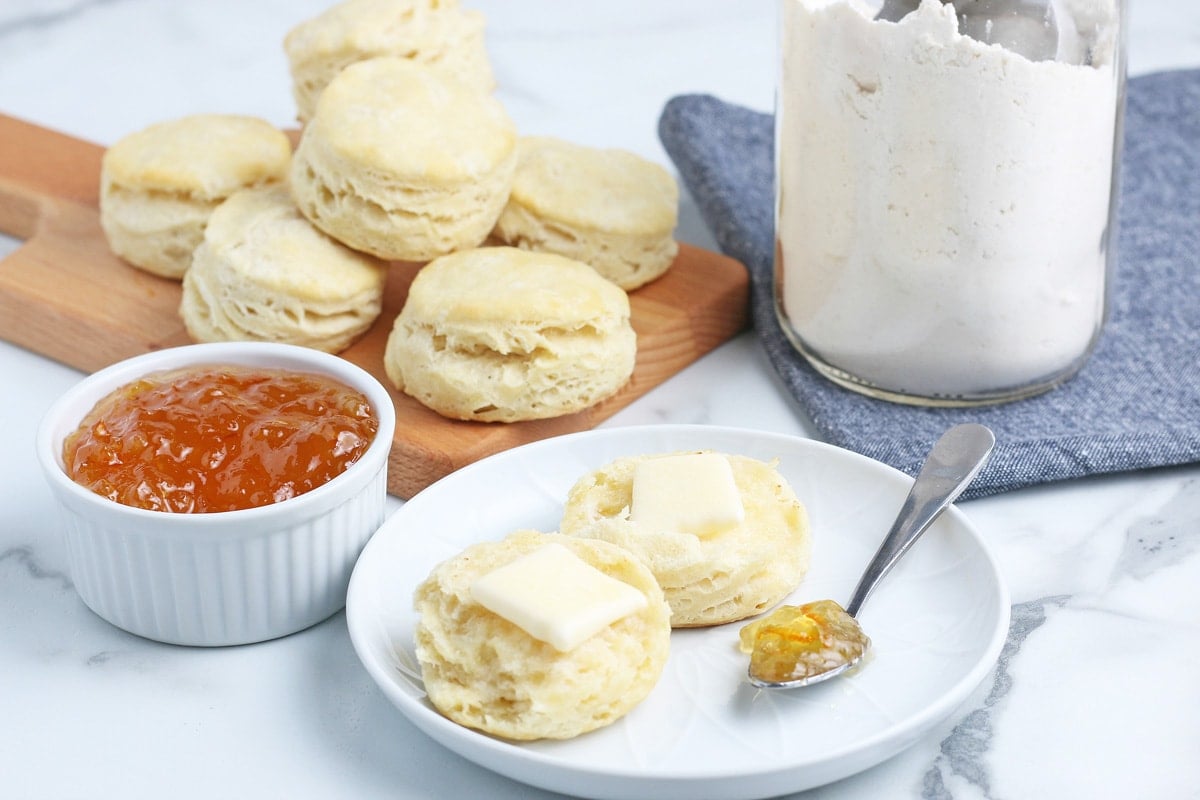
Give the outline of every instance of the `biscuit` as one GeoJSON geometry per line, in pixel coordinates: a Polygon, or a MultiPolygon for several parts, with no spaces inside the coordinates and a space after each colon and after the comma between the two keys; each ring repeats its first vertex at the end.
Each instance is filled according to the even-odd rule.
{"type": "Polygon", "coordinates": [[[509,422],[558,416],[582,410],[616,393],[630,378],[636,357],[636,335],[631,324],[628,295],[582,263],[551,254],[533,253],[506,247],[487,247],[450,254],[429,263],[418,272],[388,339],[385,355],[386,374],[397,387],[443,416],[467,420],[509,422]]]}
{"type": "Polygon", "coordinates": [[[568,739],[616,721],[644,699],[658,682],[669,654],[670,612],[650,571],[627,551],[609,544],[527,530],[517,531],[501,541],[478,543],[437,566],[415,592],[414,603],[420,617],[416,631],[416,651],[429,701],[445,716],[462,725],[513,740],[568,739]],[[469,590],[475,579],[551,541],[559,542],[593,567],[640,590],[648,600],[646,607],[615,622],[568,652],[561,652],[475,602],[469,590]]]}
{"type": "Polygon", "coordinates": [[[455,79],[483,93],[493,91],[495,83],[485,43],[485,18],[479,11],[459,9],[457,2],[445,0],[347,0],[295,26],[285,35],[284,48],[288,60],[299,121],[306,122],[313,116],[319,96],[331,80],[347,66],[356,62],[382,56],[403,57],[455,79]]]}
{"type": "Polygon", "coordinates": [[[380,314],[387,266],[371,257],[347,248],[314,229],[296,209],[285,186],[237,192],[214,211],[192,265],[184,277],[180,314],[191,337],[200,342],[254,340],[297,344],[329,352],[342,351],[366,331],[380,314]]]}
{"type": "Polygon", "coordinates": [[[671,267],[679,249],[673,235],[678,215],[679,189],[672,175],[664,168],[627,151],[615,149],[597,149],[546,137],[522,137],[518,144],[518,163],[510,196],[492,235],[498,241],[526,249],[556,253],[587,263],[623,289],[633,290],[659,277],[671,267]]]}
{"type": "Polygon", "coordinates": [[[662,587],[672,610],[672,627],[694,627],[725,623],[755,615],[780,602],[800,584],[809,567],[811,546],[807,512],[785,480],[771,464],[736,455],[727,455],[745,512],[744,522],[718,534],[702,538],[688,533],[647,529],[629,520],[635,464],[652,456],[623,457],[580,478],[570,491],[564,507],[561,532],[569,536],[602,539],[629,549],[647,564],[662,587]]]}
{"type": "Polygon", "coordinates": [[[386,57],[357,62],[343,70],[323,92],[314,117],[303,132],[291,170],[293,194],[300,208],[315,226],[351,247],[385,259],[421,262],[484,242],[500,213],[510,191],[515,162],[516,128],[498,101],[403,59],[386,57]]]}
{"type": "Polygon", "coordinates": [[[154,124],[119,140],[105,152],[102,160],[100,192],[100,222],[112,252],[132,265],[161,276],[177,279],[187,270],[211,212],[232,193],[243,188],[280,183],[286,179],[292,148],[286,135],[261,119],[239,115],[199,114],[154,124]]]}

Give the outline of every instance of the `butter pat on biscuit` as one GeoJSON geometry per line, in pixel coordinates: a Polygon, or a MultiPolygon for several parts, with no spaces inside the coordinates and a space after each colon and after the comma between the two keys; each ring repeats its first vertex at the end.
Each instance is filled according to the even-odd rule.
{"type": "Polygon", "coordinates": [[[647,599],[641,591],[596,569],[561,544],[549,543],[477,579],[471,586],[472,598],[490,611],[510,621],[538,640],[547,642],[561,652],[568,652],[614,622],[647,606],[647,599]]]}
{"type": "Polygon", "coordinates": [[[634,471],[630,521],[659,530],[677,531],[703,537],[713,535],[737,526],[745,519],[745,512],[729,462],[723,455],[715,453],[689,453],[648,459],[637,464],[634,471]]]}

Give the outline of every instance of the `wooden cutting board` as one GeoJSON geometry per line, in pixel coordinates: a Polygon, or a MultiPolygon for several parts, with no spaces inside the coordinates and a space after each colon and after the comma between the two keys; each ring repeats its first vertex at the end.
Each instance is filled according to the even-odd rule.
{"type": "MultiPolygon", "coordinates": [[[[128,266],[110,253],[98,221],[98,188],[103,147],[0,114],[0,230],[25,242],[0,263],[0,337],[88,373],[128,357],[191,341],[177,313],[181,285],[128,266]]],[[[676,262],[664,277],[631,293],[632,323],[638,335],[637,362],[631,381],[618,395],[586,411],[554,419],[511,424],[466,422],[442,418],[407,396],[392,390],[398,420],[389,465],[389,492],[405,499],[452,471],[498,451],[555,435],[590,429],[740,331],[747,322],[748,276],[742,264],[721,255],[683,244],[676,262]]],[[[391,389],[383,370],[382,357],[388,333],[418,266],[397,263],[391,267],[381,316],[370,332],[340,355],[368,370],[391,389]]]]}

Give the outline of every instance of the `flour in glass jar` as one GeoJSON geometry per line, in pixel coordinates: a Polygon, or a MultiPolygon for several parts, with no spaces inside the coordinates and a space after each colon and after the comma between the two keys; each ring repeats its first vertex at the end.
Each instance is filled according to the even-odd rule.
{"type": "Polygon", "coordinates": [[[1104,320],[1114,167],[1123,80],[1118,11],[1111,2],[1064,0],[1057,4],[1064,33],[1056,60],[1036,61],[960,34],[953,6],[927,0],[898,24],[874,19],[870,7],[842,0],[783,0],[777,130],[778,177],[776,301],[785,330],[802,351],[867,385],[914,397],[994,397],[1075,372],[1087,357],[1104,320]]]}

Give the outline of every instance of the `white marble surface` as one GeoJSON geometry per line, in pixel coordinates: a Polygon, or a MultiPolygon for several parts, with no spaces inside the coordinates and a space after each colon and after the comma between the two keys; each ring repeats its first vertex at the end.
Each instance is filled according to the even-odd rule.
{"type": "MultiPolygon", "coordinates": [[[[33,466],[33,421],[80,373],[0,342],[0,707],[0,798],[199,797],[377,798],[550,797],[458,759],[417,732],[376,690],[351,650],[343,615],[281,641],[240,648],[201,650],[154,644],[116,630],[90,613],[73,593],[49,493],[33,466]]],[[[953,718],[908,751],[870,771],[810,793],[818,798],[1198,798],[1200,785],[1200,469],[1194,466],[1063,483],[962,505],[996,550],[1015,602],[1013,633],[996,671],[953,718]]],[[[0,111],[105,144],[156,120],[198,111],[237,111],[290,125],[293,113],[280,39],[291,25],[325,7],[323,0],[179,3],[162,0],[6,0],[0,7],[0,111]]],[[[772,103],[775,0],[611,0],[605,3],[473,0],[489,17],[489,43],[503,101],[522,130],[628,149],[669,164],[654,131],[660,107],[674,94],[704,91],[766,111],[772,103]]],[[[804,414],[780,389],[753,338],[743,334],[611,419],[610,426],[666,421],[729,424],[811,436],[804,414]]],[[[1130,74],[1200,64],[1200,7],[1184,0],[1133,3],[1129,27],[1130,74]]],[[[712,239],[685,198],[679,237],[711,248],[712,239]]]]}

